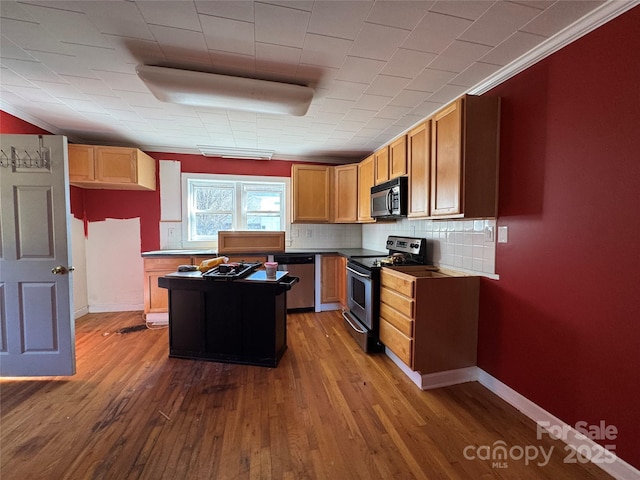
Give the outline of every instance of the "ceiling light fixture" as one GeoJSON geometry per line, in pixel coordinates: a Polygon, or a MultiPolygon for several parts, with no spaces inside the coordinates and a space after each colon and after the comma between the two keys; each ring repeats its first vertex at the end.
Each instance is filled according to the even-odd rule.
{"type": "Polygon", "coordinates": [[[244,148],[222,147],[203,145],[197,145],[198,148],[203,156],[240,159],[267,160],[271,160],[274,153],[272,150],[254,149],[244,148]]]}
{"type": "Polygon", "coordinates": [[[301,116],[305,115],[313,98],[314,90],[309,87],[279,82],[161,67],[140,65],[136,69],[138,76],[146,85],[154,96],[161,101],[200,107],[227,108],[255,112],[301,116]]]}

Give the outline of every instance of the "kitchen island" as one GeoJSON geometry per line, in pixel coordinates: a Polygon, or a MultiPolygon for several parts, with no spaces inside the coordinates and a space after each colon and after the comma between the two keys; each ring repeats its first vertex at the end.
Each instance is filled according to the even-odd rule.
{"type": "Polygon", "coordinates": [[[172,357],[276,367],[287,348],[286,337],[286,293],[297,280],[280,271],[275,279],[267,279],[264,270],[258,270],[246,278],[234,280],[213,280],[204,278],[200,272],[176,272],[157,279],[159,287],[169,289],[169,356],[172,357]]]}

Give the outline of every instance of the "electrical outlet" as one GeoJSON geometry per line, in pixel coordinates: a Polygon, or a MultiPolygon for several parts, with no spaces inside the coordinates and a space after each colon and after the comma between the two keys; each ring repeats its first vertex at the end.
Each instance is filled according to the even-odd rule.
{"type": "Polygon", "coordinates": [[[174,228],[168,228],[167,231],[167,238],[171,240],[175,239],[176,235],[176,229],[174,228]]]}
{"type": "Polygon", "coordinates": [[[494,227],[492,226],[486,226],[484,230],[484,241],[487,242],[494,242],[494,227]]]}
{"type": "Polygon", "coordinates": [[[499,226],[498,229],[498,243],[508,243],[508,227],[506,226],[499,226]]]}
{"type": "Polygon", "coordinates": [[[307,229],[306,232],[306,238],[312,238],[313,236],[313,230],[309,229],[307,229]]]}

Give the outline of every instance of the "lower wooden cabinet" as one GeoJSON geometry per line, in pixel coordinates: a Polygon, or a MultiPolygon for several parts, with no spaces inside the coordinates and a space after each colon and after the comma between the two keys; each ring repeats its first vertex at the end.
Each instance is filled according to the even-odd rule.
{"type": "Polygon", "coordinates": [[[469,276],[457,276],[431,272],[422,267],[397,267],[397,269],[383,268],[381,273],[380,338],[381,342],[414,371],[427,374],[474,366],[476,362],[479,277],[469,276]]]}
{"type": "Polygon", "coordinates": [[[332,255],[329,254],[321,256],[321,304],[339,303],[346,306],[346,258],[340,255],[332,255]]]}
{"type": "Polygon", "coordinates": [[[144,313],[164,313],[168,311],[168,297],[167,290],[158,287],[158,278],[177,271],[178,266],[186,264],[192,264],[192,257],[186,256],[177,257],[176,256],[166,257],[144,258],[144,313]]]}

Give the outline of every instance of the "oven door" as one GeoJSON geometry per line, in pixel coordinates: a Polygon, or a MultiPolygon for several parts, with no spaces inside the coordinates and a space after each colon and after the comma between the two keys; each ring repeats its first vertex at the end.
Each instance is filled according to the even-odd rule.
{"type": "Polygon", "coordinates": [[[357,318],[367,329],[371,330],[373,325],[372,313],[372,281],[370,272],[364,272],[348,264],[347,267],[347,306],[352,316],[357,318]]]}

